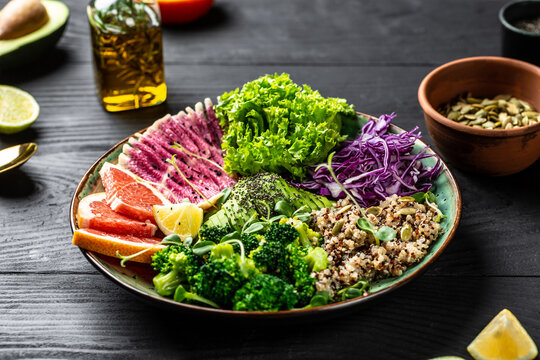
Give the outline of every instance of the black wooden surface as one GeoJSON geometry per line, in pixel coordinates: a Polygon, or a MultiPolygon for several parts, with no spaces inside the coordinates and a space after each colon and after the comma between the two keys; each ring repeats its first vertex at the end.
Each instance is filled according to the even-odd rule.
{"type": "Polygon", "coordinates": [[[452,59],[478,55],[498,55],[500,51],[497,12],[505,1],[473,0],[341,1],[319,0],[219,0],[207,17],[193,25],[164,29],[164,38],[168,100],[163,106],[115,115],[103,111],[94,94],[89,39],[84,0],[69,0],[71,16],[66,33],[56,49],[34,65],[19,71],[0,70],[0,83],[17,86],[34,94],[42,109],[39,119],[29,130],[12,136],[0,135],[0,148],[31,140],[39,144],[38,152],[24,167],[0,176],[0,358],[99,358],[350,359],[425,359],[439,355],[459,355],[467,357],[466,346],[497,312],[507,307],[517,316],[533,338],[540,343],[540,162],[520,174],[503,178],[489,178],[463,173],[450,165],[461,188],[463,199],[462,219],[454,240],[432,267],[417,280],[365,309],[333,319],[305,324],[216,324],[211,320],[171,315],[137,300],[98,273],[71,243],[68,215],[70,197],[86,169],[113,144],[168,112],[175,112],[206,97],[213,98],[265,73],[288,72],[296,82],[310,84],[327,96],[345,97],[360,111],[373,114],[397,112],[396,125],[408,129],[418,125],[430,143],[416,95],[419,82],[433,68],[452,59]]]}

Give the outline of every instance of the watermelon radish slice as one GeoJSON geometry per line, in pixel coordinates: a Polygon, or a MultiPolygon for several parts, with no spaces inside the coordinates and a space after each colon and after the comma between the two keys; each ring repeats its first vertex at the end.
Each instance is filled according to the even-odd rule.
{"type": "Polygon", "coordinates": [[[115,234],[123,234],[144,237],[152,237],[156,234],[157,227],[148,221],[144,222],[138,221],[113,211],[106,201],[106,193],[94,193],[82,199],[79,204],[77,217],[79,228],[89,228],[115,234]]]}
{"type": "Polygon", "coordinates": [[[205,104],[197,103],[193,109],[189,107],[175,115],[168,115],[158,120],[143,133],[132,136],[123,147],[123,152],[118,159],[119,166],[127,169],[145,180],[164,185],[156,188],[173,202],[179,202],[186,199],[201,206],[206,200],[219,194],[223,189],[232,187],[236,181],[223,171],[223,151],[221,147],[221,138],[223,134],[216,117],[211,100],[206,98],[205,104]],[[176,164],[180,171],[167,161],[176,155],[176,164]],[[172,147],[175,143],[179,144],[190,153],[172,147]],[[199,193],[204,194],[202,198],[199,193]],[[196,187],[197,191],[192,186],[196,187]]]}
{"type": "Polygon", "coordinates": [[[139,255],[129,260],[144,263],[152,263],[151,256],[165,246],[160,244],[161,239],[140,237],[128,235],[113,234],[98,230],[92,229],[79,229],[74,232],[72,244],[90,251],[113,257],[117,257],[117,250],[120,255],[127,256],[132,255],[147,250],[139,255]]]}
{"type": "Polygon", "coordinates": [[[134,174],[110,163],[105,163],[100,171],[100,176],[107,195],[106,194],[107,203],[113,211],[140,221],[149,221],[155,224],[152,208],[153,205],[161,205],[171,203],[162,194],[150,186],[137,180],[134,174]]]}

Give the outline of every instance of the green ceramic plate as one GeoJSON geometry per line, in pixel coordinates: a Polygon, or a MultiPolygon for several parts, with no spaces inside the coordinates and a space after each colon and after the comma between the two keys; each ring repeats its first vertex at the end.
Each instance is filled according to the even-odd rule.
{"type": "MultiPolygon", "coordinates": [[[[444,232],[431,246],[428,253],[420,262],[409,268],[401,276],[372,282],[368,296],[349,300],[311,309],[274,312],[241,312],[229,310],[214,309],[176,302],[158,295],[153,287],[152,280],[154,273],[148,265],[133,263],[129,263],[124,269],[117,259],[80,249],[88,261],[107,277],[120,286],[154,304],[181,311],[188,311],[202,314],[226,317],[259,319],[264,318],[284,318],[308,316],[318,314],[318,316],[345,310],[351,310],[399,287],[408,282],[425,270],[442,252],[449,243],[455,232],[460,218],[461,206],[461,196],[455,180],[443,161],[443,170],[435,182],[434,192],[440,209],[447,217],[440,222],[444,232]]],[[[72,231],[78,228],[76,218],[79,200],[91,193],[103,190],[99,176],[99,170],[104,162],[115,162],[128,138],[126,138],[108,151],[89,169],[78,185],[72,200],[70,212],[70,219],[72,231]]],[[[344,125],[344,131],[349,135],[355,135],[368,119],[359,114],[357,122],[344,125]]],[[[413,152],[419,152],[426,144],[418,139],[413,152]]],[[[400,128],[391,124],[389,132],[396,133],[405,132],[400,128]]],[[[423,159],[425,165],[433,166],[436,162],[436,158],[423,159]]],[[[431,149],[427,152],[436,154],[431,149]]]]}

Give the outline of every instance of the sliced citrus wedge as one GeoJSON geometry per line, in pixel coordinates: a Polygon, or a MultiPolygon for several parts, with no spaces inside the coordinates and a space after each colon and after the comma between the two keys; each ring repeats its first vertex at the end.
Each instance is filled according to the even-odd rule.
{"type": "Polygon", "coordinates": [[[158,205],[154,205],[153,210],[155,221],[159,228],[165,235],[176,234],[180,236],[183,240],[188,237],[194,237],[198,232],[202,224],[203,218],[203,210],[196,205],[191,203],[178,203],[180,204],[158,205]]]}
{"type": "Polygon", "coordinates": [[[515,316],[509,310],[505,309],[492,319],[492,320],[480,333],[467,348],[472,357],[477,360],[532,360],[537,356],[538,352],[537,348],[534,342],[515,316]]]}
{"type": "Polygon", "coordinates": [[[0,133],[7,134],[13,134],[24,130],[35,122],[39,114],[39,106],[33,96],[24,91],[14,87],[4,85],[0,85],[0,133]]]}
{"type": "Polygon", "coordinates": [[[123,256],[130,256],[139,253],[141,253],[130,260],[143,263],[152,263],[151,256],[156,252],[165,246],[160,244],[161,240],[153,237],[147,238],[128,235],[113,234],[98,230],[90,229],[79,229],[74,232],[72,243],[82,248],[105,255],[113,257],[117,257],[117,253],[123,256]]]}

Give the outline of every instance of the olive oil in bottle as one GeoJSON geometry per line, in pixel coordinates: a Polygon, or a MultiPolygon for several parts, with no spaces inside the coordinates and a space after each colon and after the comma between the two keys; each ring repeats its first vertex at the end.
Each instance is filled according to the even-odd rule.
{"type": "Polygon", "coordinates": [[[95,78],[97,94],[105,109],[112,112],[134,109],[157,105],[166,100],[167,92],[164,75],[162,40],[160,17],[159,9],[155,0],[92,0],[87,9],[90,27],[95,78]]]}

